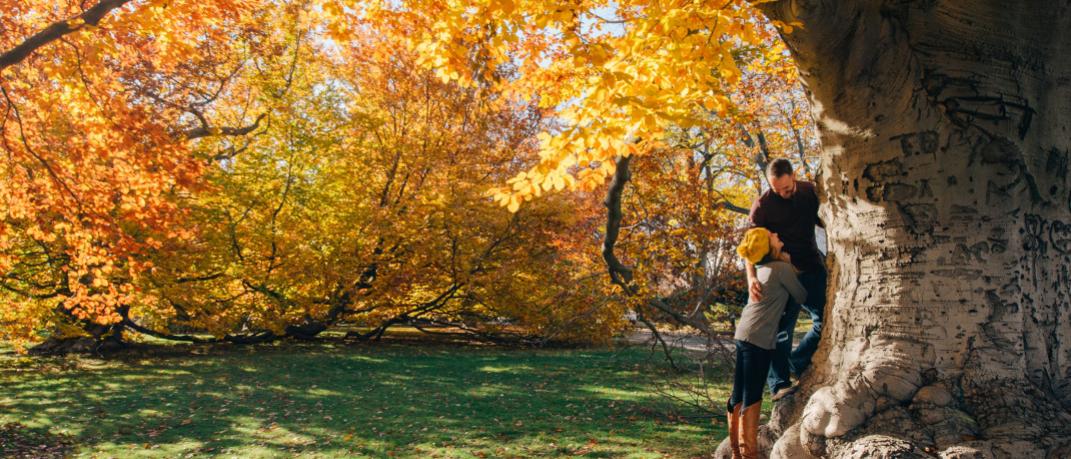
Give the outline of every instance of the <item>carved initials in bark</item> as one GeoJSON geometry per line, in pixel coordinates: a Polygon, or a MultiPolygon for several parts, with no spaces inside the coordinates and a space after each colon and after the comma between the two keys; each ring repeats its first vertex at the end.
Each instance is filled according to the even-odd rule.
{"type": "Polygon", "coordinates": [[[830,246],[830,298],[822,346],[796,397],[780,404],[768,427],[773,457],[1071,457],[1071,253],[1071,198],[1067,176],[1071,103],[1071,7],[1038,0],[1013,3],[994,0],[847,1],[827,2],[784,0],[759,5],[774,19],[803,22],[804,28],[786,37],[811,92],[823,142],[821,185],[830,246]]]}

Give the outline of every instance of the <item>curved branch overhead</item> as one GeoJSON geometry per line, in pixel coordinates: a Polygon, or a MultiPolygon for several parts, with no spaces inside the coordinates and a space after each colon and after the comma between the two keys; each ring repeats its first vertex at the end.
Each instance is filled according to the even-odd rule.
{"type": "Polygon", "coordinates": [[[36,33],[11,49],[0,54],[0,70],[13,65],[20,63],[37,50],[63,37],[80,29],[86,25],[95,26],[107,15],[114,10],[118,9],[132,0],[103,0],[81,14],[66,20],[56,22],[36,33]]]}

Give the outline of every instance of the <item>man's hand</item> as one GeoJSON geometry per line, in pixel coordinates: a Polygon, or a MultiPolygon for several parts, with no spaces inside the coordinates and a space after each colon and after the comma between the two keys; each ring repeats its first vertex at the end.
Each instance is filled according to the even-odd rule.
{"type": "Polygon", "coordinates": [[[761,301],[763,297],[762,292],[762,285],[758,280],[754,278],[750,278],[748,281],[749,285],[749,296],[750,294],[749,302],[754,302],[761,301]]]}

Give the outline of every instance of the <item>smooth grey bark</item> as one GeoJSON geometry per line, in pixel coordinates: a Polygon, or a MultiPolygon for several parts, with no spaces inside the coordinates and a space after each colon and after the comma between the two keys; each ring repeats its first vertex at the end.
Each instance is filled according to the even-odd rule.
{"type": "Polygon", "coordinates": [[[1066,1],[931,0],[784,1],[759,5],[772,19],[803,22],[804,28],[785,36],[812,96],[823,145],[819,181],[830,247],[830,292],[821,347],[797,397],[780,404],[765,431],[773,457],[1071,457],[1071,185],[1068,178],[1071,137],[1071,4],[1066,1]]]}

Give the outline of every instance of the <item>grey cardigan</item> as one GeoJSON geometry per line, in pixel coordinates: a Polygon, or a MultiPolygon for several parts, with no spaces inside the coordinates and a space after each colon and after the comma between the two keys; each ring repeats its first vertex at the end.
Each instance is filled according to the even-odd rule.
{"type": "Polygon", "coordinates": [[[803,304],[806,300],[807,293],[790,264],[782,261],[775,261],[756,266],[756,277],[762,285],[763,300],[746,305],[737,324],[734,339],[747,342],[765,349],[774,349],[779,322],[790,296],[799,304],[803,304]]]}

